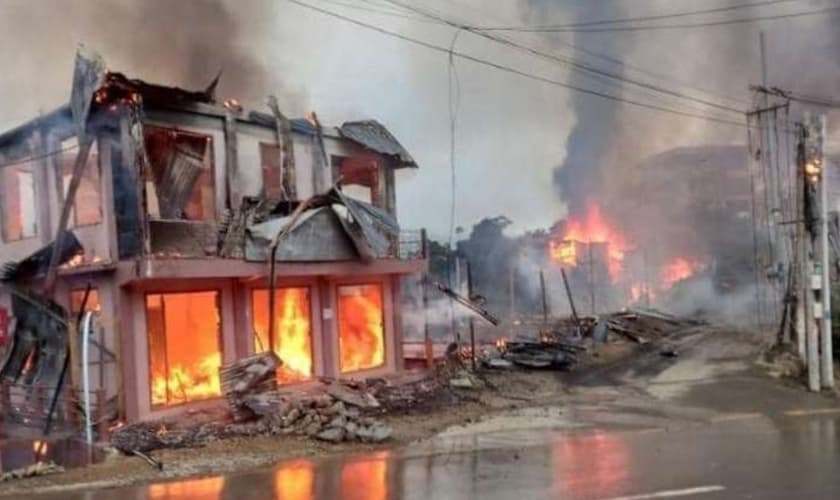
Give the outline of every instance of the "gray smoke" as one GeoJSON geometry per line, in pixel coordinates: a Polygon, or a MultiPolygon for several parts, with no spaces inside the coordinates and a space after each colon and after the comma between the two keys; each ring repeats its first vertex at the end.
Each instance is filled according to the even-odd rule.
{"type": "MultiPolygon", "coordinates": [[[[804,93],[832,97],[840,74],[836,55],[840,49],[840,32],[836,31],[837,13],[817,16],[765,23],[654,32],[547,34],[544,39],[557,50],[571,53],[567,44],[571,42],[589,52],[603,53],[624,64],[613,64],[580,51],[573,52],[577,61],[598,66],[611,72],[647,81],[744,110],[751,104],[747,85],[760,83],[759,32],[764,29],[766,36],[770,84],[804,93]],[[657,69],[667,80],[638,73],[631,66],[657,69]],[[690,86],[737,99],[741,102],[721,99],[693,90],[690,86]]],[[[620,198],[622,185],[632,175],[633,167],[646,158],[673,148],[705,144],[746,144],[746,131],[735,127],[668,115],[573,92],[573,104],[577,122],[567,141],[567,155],[555,171],[556,189],[573,214],[589,199],[597,199],[616,213],[615,203],[602,201],[620,198]]],[[[641,16],[658,13],[676,12],[699,8],[700,4],[684,5],[662,0],[641,4],[608,0],[566,3],[565,16],[560,20],[557,3],[549,0],[526,0],[530,8],[528,22],[536,24],[546,24],[641,16]]],[[[743,122],[743,117],[665,96],[652,97],[650,93],[626,83],[608,85],[575,71],[568,83],[574,85],[697,114],[722,116],[730,120],[743,122]]],[[[812,1],[780,6],[746,9],[700,18],[683,18],[667,22],[693,22],[802,11],[824,7],[831,3],[812,1]]],[[[742,4],[741,0],[728,0],[708,7],[742,4]]]]}
{"type": "Polygon", "coordinates": [[[285,88],[279,72],[270,67],[274,4],[269,2],[211,0],[193,1],[146,0],[70,0],[62,2],[32,2],[24,0],[6,0],[1,7],[0,28],[6,42],[0,52],[3,63],[4,80],[0,85],[5,102],[0,122],[9,125],[28,119],[38,111],[45,111],[67,101],[75,47],[81,43],[103,55],[109,70],[125,72],[128,77],[199,90],[208,85],[219,71],[223,71],[217,94],[219,98],[235,97],[255,107],[262,107],[266,94],[275,93],[284,105],[299,113],[307,108],[303,92],[285,88]],[[265,15],[254,15],[258,8],[265,15]]]}

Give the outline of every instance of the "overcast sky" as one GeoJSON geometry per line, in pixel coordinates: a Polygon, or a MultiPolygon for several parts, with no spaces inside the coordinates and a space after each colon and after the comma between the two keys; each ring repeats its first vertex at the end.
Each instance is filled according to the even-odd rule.
{"type": "MultiPolygon", "coordinates": [[[[251,107],[260,108],[266,94],[275,93],[292,116],[315,110],[323,122],[337,125],[346,120],[374,118],[385,124],[413,154],[421,169],[399,177],[398,210],[404,227],[428,227],[435,237],[448,234],[450,203],[450,132],[448,56],[281,1],[207,0],[176,1],[82,0],[53,1],[0,0],[0,28],[5,42],[1,48],[0,125],[5,129],[67,100],[75,47],[80,41],[101,53],[111,69],[147,80],[193,88],[204,87],[219,68],[224,68],[219,97],[237,97],[251,107]]],[[[484,216],[506,215],[515,222],[514,231],[548,226],[566,213],[552,179],[555,168],[565,161],[570,133],[592,102],[561,88],[460,60],[456,62],[460,91],[455,152],[457,185],[456,224],[469,227],[484,216]]],[[[747,98],[747,85],[758,78],[756,26],[701,33],[658,32],[634,35],[589,34],[567,39],[585,47],[614,49],[614,56],[682,81],[731,96],[747,98]]],[[[424,0],[412,2],[483,25],[561,22],[599,14],[615,17],[638,15],[711,6],[708,1],[626,0],[424,0]]],[[[603,147],[613,152],[608,158],[593,158],[593,164],[609,162],[616,172],[644,156],[687,144],[746,142],[744,131],[620,105],[621,114],[605,116],[604,132],[603,147]]],[[[384,0],[303,0],[378,26],[448,47],[455,30],[440,25],[364,10],[384,10],[384,0]]],[[[569,70],[464,33],[459,38],[456,49],[552,79],[569,81],[569,70]]],[[[773,61],[802,58],[789,42],[801,35],[800,29],[823,29],[816,19],[775,23],[767,38],[773,61]]],[[[558,40],[534,35],[517,35],[517,40],[559,52],[558,40]]],[[[836,54],[821,63],[820,69],[836,82],[836,54]]],[[[814,41],[817,50],[834,49],[833,41],[814,41]]]]}

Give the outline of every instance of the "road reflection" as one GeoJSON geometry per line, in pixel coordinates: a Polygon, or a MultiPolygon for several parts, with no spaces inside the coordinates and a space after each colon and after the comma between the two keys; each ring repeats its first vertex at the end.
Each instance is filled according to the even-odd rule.
{"type": "Polygon", "coordinates": [[[225,476],[90,492],[68,493],[44,499],[91,500],[118,498],[122,500],[248,500],[252,499],[303,500],[379,500],[396,499],[424,500],[480,498],[484,500],[546,498],[578,499],[619,497],[708,486],[724,492],[712,498],[839,498],[825,493],[840,491],[840,480],[834,480],[840,461],[840,437],[836,431],[840,417],[762,418],[727,422],[711,426],[687,427],[671,433],[664,429],[640,429],[610,432],[588,431],[561,435],[551,431],[507,432],[483,434],[472,449],[463,448],[457,440],[440,439],[433,452],[421,453],[417,444],[405,449],[315,461],[297,460],[262,469],[225,476]],[[797,474],[786,473],[793,463],[797,474]],[[809,476],[813,481],[803,481],[801,476],[809,476]]]}
{"type": "Polygon", "coordinates": [[[200,500],[215,500],[220,498],[225,484],[225,479],[222,477],[212,477],[208,478],[165,483],[153,484],[149,486],[147,498],[150,500],[179,500],[189,498],[200,500]]]}
{"type": "Polygon", "coordinates": [[[595,491],[605,494],[613,494],[621,490],[630,476],[630,456],[626,441],[617,435],[604,432],[597,431],[590,434],[569,436],[558,440],[552,448],[553,467],[555,472],[553,490],[558,497],[576,497],[588,492],[595,491]]]}
{"type": "Polygon", "coordinates": [[[341,469],[341,484],[340,499],[345,500],[385,500],[388,496],[387,474],[389,452],[380,452],[367,459],[344,464],[341,469]]]}
{"type": "Polygon", "coordinates": [[[309,500],[315,498],[315,465],[311,462],[302,460],[287,463],[277,469],[274,476],[274,498],[286,500],[309,500]]]}

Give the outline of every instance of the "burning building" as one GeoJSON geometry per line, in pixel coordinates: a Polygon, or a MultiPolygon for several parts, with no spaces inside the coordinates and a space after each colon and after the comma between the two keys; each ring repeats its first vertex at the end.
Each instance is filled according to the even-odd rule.
{"type": "Polygon", "coordinates": [[[64,198],[74,180],[78,183],[67,228],[81,250],[59,268],[54,297],[59,308],[76,314],[87,294],[86,308],[97,311],[96,366],[91,366],[93,385],[102,387],[127,421],[161,416],[182,407],[211,404],[221,396],[219,366],[256,352],[272,350],[284,361],[277,378],[281,384],[299,384],[320,377],[380,375],[401,369],[400,283],[403,276],[427,268],[424,232],[403,230],[397,225],[395,173],[418,165],[387,129],[375,121],[348,122],[339,127],[322,126],[314,114],[307,119],[287,119],[272,101],[269,112],[247,111],[236,101],[217,102],[213,85],[204,90],[192,91],[149,83],[104,71],[88,95],[91,109],[84,120],[85,138],[79,136],[76,89],[70,103],[0,135],[0,264],[8,264],[0,293],[0,309],[7,361],[2,374],[5,383],[55,384],[54,370],[39,370],[35,365],[44,361],[21,344],[23,321],[15,317],[14,300],[42,287],[48,257],[31,264],[33,253],[52,242],[59,227],[64,198]],[[87,140],[93,141],[88,155],[79,154],[87,140]],[[74,176],[76,163],[84,159],[80,176],[74,176]],[[8,364],[17,357],[27,362],[8,364]]]}

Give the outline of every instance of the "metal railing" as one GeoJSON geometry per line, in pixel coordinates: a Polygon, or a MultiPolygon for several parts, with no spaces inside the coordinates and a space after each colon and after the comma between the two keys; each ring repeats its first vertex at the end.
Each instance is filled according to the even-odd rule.
{"type": "MultiPolygon", "coordinates": [[[[34,384],[32,385],[3,381],[0,384],[0,434],[8,436],[16,429],[26,429],[29,434],[43,435],[46,425],[49,411],[55,392],[55,387],[34,384]]],[[[65,387],[58,396],[52,420],[50,435],[59,434],[81,436],[84,430],[85,417],[82,403],[84,394],[80,389],[69,389],[65,387]]],[[[91,391],[92,404],[90,418],[99,441],[107,441],[109,437],[109,424],[108,405],[104,387],[91,391]]]]}
{"type": "Polygon", "coordinates": [[[403,260],[409,260],[422,259],[427,256],[426,243],[426,235],[425,230],[401,230],[398,237],[396,252],[394,252],[396,257],[403,260]]]}

